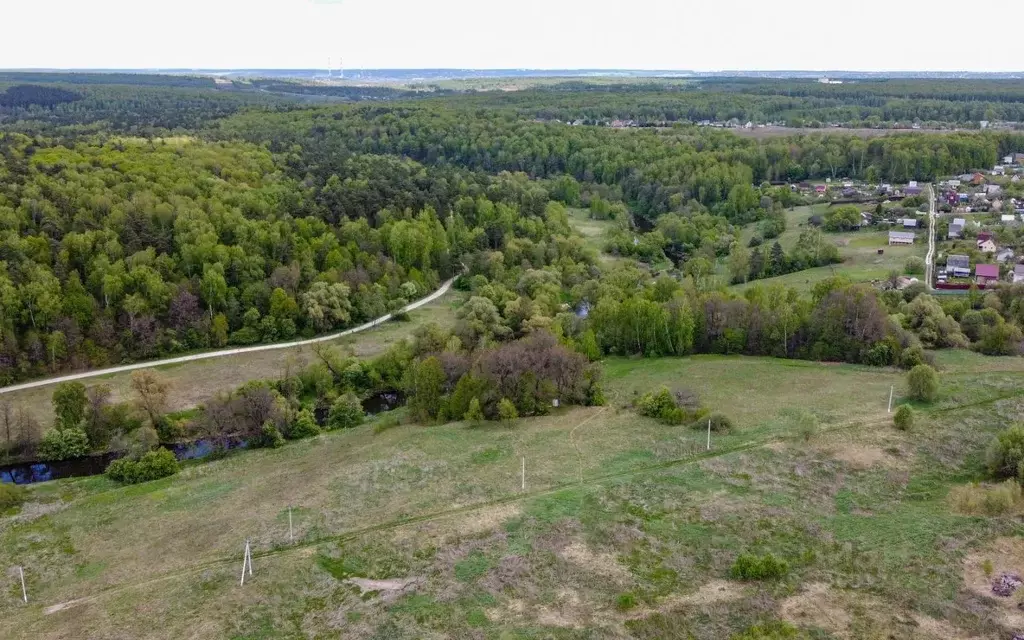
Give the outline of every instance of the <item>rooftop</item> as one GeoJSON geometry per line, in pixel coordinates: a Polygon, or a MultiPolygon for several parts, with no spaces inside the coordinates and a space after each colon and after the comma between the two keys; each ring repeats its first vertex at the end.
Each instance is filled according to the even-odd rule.
{"type": "Polygon", "coordinates": [[[949,267],[968,269],[970,264],[968,256],[964,255],[953,254],[948,256],[946,265],[949,267]]]}
{"type": "Polygon", "coordinates": [[[989,264],[977,264],[975,270],[975,274],[978,276],[990,278],[999,278],[999,269],[997,265],[989,264]]]}

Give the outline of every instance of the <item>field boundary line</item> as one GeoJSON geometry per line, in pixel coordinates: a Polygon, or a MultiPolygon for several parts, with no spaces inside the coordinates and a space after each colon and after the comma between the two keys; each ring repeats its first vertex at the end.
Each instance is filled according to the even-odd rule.
{"type": "Polygon", "coordinates": [[[583,473],[583,459],[582,452],[575,438],[576,431],[587,424],[595,418],[604,413],[608,407],[603,407],[573,427],[569,434],[570,441],[576,452],[578,460],[579,483],[582,484],[584,482],[583,473]]]}

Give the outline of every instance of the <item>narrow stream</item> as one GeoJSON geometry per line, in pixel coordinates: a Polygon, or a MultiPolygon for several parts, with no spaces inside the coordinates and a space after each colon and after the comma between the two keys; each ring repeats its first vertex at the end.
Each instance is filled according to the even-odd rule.
{"type": "MultiPolygon", "coordinates": [[[[82,477],[103,474],[111,461],[122,456],[121,452],[109,452],[61,461],[31,461],[0,465],[0,482],[23,485],[65,478],[82,477]]],[[[244,448],[248,445],[244,439],[229,437],[200,439],[188,442],[162,444],[162,446],[172,451],[179,460],[189,460],[205,458],[218,451],[244,448]]],[[[404,402],[404,395],[396,391],[385,391],[369,396],[361,402],[364,410],[369,416],[399,408],[404,402]]]]}

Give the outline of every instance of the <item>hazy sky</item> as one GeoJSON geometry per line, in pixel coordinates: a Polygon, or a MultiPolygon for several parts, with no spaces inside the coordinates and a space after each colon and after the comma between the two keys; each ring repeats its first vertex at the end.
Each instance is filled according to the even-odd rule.
{"type": "Polygon", "coordinates": [[[1024,3],[1019,0],[971,5],[944,0],[864,0],[855,3],[814,0],[626,0],[221,0],[0,0],[0,20],[5,24],[0,42],[0,68],[46,67],[73,68],[322,68],[342,56],[346,68],[592,68],[717,70],[728,69],[804,69],[1016,71],[1024,69],[1019,47],[1006,26],[1024,21],[1024,3]]]}

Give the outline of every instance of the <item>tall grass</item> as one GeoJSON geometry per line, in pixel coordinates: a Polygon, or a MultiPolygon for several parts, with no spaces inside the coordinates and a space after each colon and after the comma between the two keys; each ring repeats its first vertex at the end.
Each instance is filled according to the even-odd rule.
{"type": "Polygon", "coordinates": [[[949,498],[954,510],[965,515],[986,515],[990,516],[1001,515],[1016,511],[1019,507],[1022,500],[1022,488],[1015,480],[1008,480],[998,484],[985,484],[973,483],[969,485],[955,487],[950,491],[949,498]]]}

